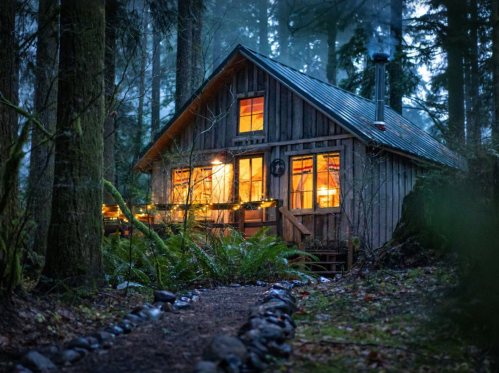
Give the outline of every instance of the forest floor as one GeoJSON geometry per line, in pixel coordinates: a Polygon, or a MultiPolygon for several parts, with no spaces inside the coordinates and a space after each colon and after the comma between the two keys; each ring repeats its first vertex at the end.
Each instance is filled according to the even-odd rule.
{"type": "MultiPolygon", "coordinates": [[[[296,338],[292,340],[293,354],[289,360],[276,360],[268,371],[277,373],[390,372],[491,372],[492,358],[463,338],[452,321],[440,311],[453,300],[449,295],[457,281],[452,269],[439,267],[426,267],[411,270],[395,271],[383,270],[366,274],[349,275],[335,282],[319,283],[292,290],[298,301],[299,311],[293,316],[297,323],[296,338]]],[[[249,309],[257,303],[264,289],[260,287],[239,287],[235,288],[219,288],[202,293],[201,299],[188,310],[165,314],[161,320],[144,324],[129,334],[117,337],[112,348],[97,351],[71,366],[63,367],[64,372],[191,372],[211,337],[218,333],[236,334],[237,330],[245,321],[249,309]]],[[[1,310],[0,327],[0,371],[9,371],[9,362],[17,360],[27,350],[50,344],[61,344],[77,336],[88,335],[122,319],[123,315],[153,297],[139,294],[123,295],[123,291],[107,290],[83,297],[75,294],[62,299],[55,295],[33,294],[26,300],[16,299],[8,310],[1,310]]]]}
{"type": "Polygon", "coordinates": [[[410,270],[396,271],[384,270],[361,276],[349,275],[337,282],[324,283],[297,289],[295,293],[300,310],[294,317],[297,323],[296,338],[292,343],[293,353],[291,359],[274,365],[274,372],[306,373],[367,372],[491,372],[492,358],[462,337],[452,320],[442,313],[444,303],[453,301],[449,293],[456,284],[456,278],[450,268],[427,267],[410,270]]]}

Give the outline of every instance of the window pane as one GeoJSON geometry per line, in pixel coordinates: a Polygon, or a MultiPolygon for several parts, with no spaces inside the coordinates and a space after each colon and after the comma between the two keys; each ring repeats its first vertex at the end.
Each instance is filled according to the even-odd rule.
{"type": "Polygon", "coordinates": [[[260,114],[264,112],[264,98],[262,97],[257,97],[252,100],[253,102],[252,114],[260,114]]]}
{"type": "Polygon", "coordinates": [[[252,115],[252,130],[255,131],[259,131],[263,130],[263,125],[264,119],[263,114],[252,115]]]}
{"type": "Polygon", "coordinates": [[[244,100],[240,100],[240,116],[246,116],[251,115],[251,108],[252,100],[250,99],[246,99],[244,100]]]}
{"type": "Polygon", "coordinates": [[[240,133],[249,132],[251,131],[251,116],[247,116],[243,117],[240,117],[240,122],[239,131],[240,133]]]}
{"type": "Polygon", "coordinates": [[[292,161],[292,173],[295,174],[300,174],[302,171],[302,158],[300,157],[298,158],[293,158],[292,161]]]}
{"type": "Polygon", "coordinates": [[[325,156],[321,154],[322,155],[318,155],[317,164],[317,172],[326,172],[328,169],[328,160],[325,156]]]}
{"type": "Polygon", "coordinates": [[[305,209],[309,209],[313,208],[313,192],[311,191],[309,192],[304,192],[303,195],[303,201],[302,206],[301,208],[305,209]]]}
{"type": "Polygon", "coordinates": [[[304,174],[302,177],[303,189],[301,190],[306,191],[313,191],[313,175],[311,174],[304,174]]]}
{"type": "Polygon", "coordinates": [[[253,181],[258,180],[262,180],[262,167],[263,159],[261,158],[253,158],[251,159],[252,167],[252,179],[253,181]]]}
{"type": "Polygon", "coordinates": [[[250,159],[240,159],[239,162],[239,181],[242,182],[246,181],[250,181],[250,159]]]}
{"type": "Polygon", "coordinates": [[[303,173],[313,173],[313,157],[304,157],[303,160],[303,173]]]}
{"type": "Polygon", "coordinates": [[[241,202],[245,202],[250,200],[250,182],[240,182],[239,187],[239,197],[241,202]]]}
{"type": "Polygon", "coordinates": [[[261,200],[262,196],[262,181],[254,181],[250,184],[252,185],[251,194],[251,201],[257,201],[261,200]]]}
{"type": "Polygon", "coordinates": [[[327,166],[324,172],[318,173],[317,178],[317,203],[320,208],[337,207],[339,206],[340,194],[340,177],[339,170],[340,160],[338,154],[324,154],[322,155],[318,155],[318,166],[320,163],[321,170],[323,170],[323,164],[326,162],[327,166]]]}
{"type": "Polygon", "coordinates": [[[292,192],[297,192],[303,190],[302,185],[302,176],[300,175],[293,175],[292,180],[292,192]]]}

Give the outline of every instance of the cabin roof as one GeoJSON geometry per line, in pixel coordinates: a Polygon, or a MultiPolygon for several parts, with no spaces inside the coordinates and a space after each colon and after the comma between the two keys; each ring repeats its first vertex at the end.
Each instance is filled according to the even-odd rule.
{"type": "Polygon", "coordinates": [[[354,94],[338,87],[309,76],[299,71],[239,44],[234,50],[221,64],[203,84],[198,90],[162,129],[156,136],[154,141],[147,146],[135,168],[144,169],[141,163],[161,137],[165,135],[182,113],[188,109],[198,95],[202,93],[205,86],[214,80],[236,55],[241,54],[307,101],[331,117],[347,130],[368,144],[374,146],[391,148],[418,157],[452,167],[461,168],[466,168],[466,162],[463,157],[453,152],[422,129],[389,107],[385,106],[385,115],[386,131],[381,131],[373,125],[375,114],[375,106],[373,101],[354,94]]]}

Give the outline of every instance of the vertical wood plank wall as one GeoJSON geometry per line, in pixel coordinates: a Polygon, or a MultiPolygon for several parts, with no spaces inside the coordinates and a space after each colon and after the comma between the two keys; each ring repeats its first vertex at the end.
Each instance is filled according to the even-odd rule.
{"type": "MultiPolygon", "coordinates": [[[[186,151],[191,147],[196,136],[196,149],[200,154],[197,163],[209,165],[210,160],[216,155],[208,151],[241,146],[235,154],[259,153],[264,154],[266,183],[264,190],[266,197],[283,200],[284,207],[289,208],[289,157],[285,152],[322,148],[336,146],[342,147],[341,155],[342,175],[341,193],[342,205],[341,212],[324,214],[319,210],[312,214],[296,216],[312,233],[310,239],[324,244],[333,241],[346,239],[347,225],[356,234],[369,240],[371,245],[377,247],[390,239],[400,216],[403,198],[412,188],[417,176],[423,174],[424,169],[409,158],[389,152],[367,148],[365,144],[353,137],[292,144],[290,141],[348,134],[343,128],[264,71],[248,61],[244,61],[229,80],[220,85],[220,89],[201,110],[201,117],[186,127],[176,139],[177,147],[186,151]],[[241,136],[237,135],[238,111],[237,99],[263,95],[265,99],[264,139],[253,139],[247,135],[241,136]],[[286,173],[281,177],[271,177],[269,168],[272,161],[281,158],[286,164],[286,173]],[[285,142],[289,143],[258,149],[251,147],[255,144],[285,142]],[[361,197],[354,186],[360,183],[365,183],[365,193],[361,197]],[[218,120],[212,121],[216,114],[218,120]]],[[[158,160],[152,167],[153,203],[164,203],[168,201],[169,183],[165,178],[169,177],[171,165],[164,165],[158,160]]],[[[288,220],[283,218],[283,240],[290,242],[297,242],[297,234],[288,220]]],[[[275,220],[275,212],[269,210],[267,219],[275,220]]]]}

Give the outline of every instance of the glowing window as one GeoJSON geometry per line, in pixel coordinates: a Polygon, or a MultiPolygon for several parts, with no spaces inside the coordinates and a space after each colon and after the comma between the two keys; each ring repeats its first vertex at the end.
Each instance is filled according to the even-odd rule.
{"type": "Polygon", "coordinates": [[[296,157],[292,158],[291,167],[292,167],[291,194],[290,193],[291,201],[291,209],[309,209],[313,208],[313,181],[314,173],[313,156],[306,156],[302,157],[296,157]]]}
{"type": "Polygon", "coordinates": [[[262,199],[263,195],[263,159],[259,156],[254,158],[249,158],[239,159],[239,199],[241,202],[254,201],[258,201],[262,199]]]}
{"type": "Polygon", "coordinates": [[[323,154],[294,157],[291,159],[291,163],[290,200],[291,209],[306,209],[340,207],[340,157],[338,153],[330,153],[328,154],[323,154]],[[314,200],[316,201],[315,207],[314,200]]]}
{"type": "MultiPolygon", "coordinates": [[[[212,187],[212,167],[198,167],[193,169],[193,174],[191,180],[191,185],[189,199],[189,203],[200,204],[211,203],[212,187]]],[[[177,169],[173,171],[173,203],[178,204],[186,204],[189,191],[189,178],[190,174],[189,169],[177,169]]]]}
{"type": "Polygon", "coordinates": [[[264,101],[264,97],[256,97],[258,98],[246,99],[240,100],[240,108],[239,129],[239,133],[243,133],[263,130],[264,101]]]}

